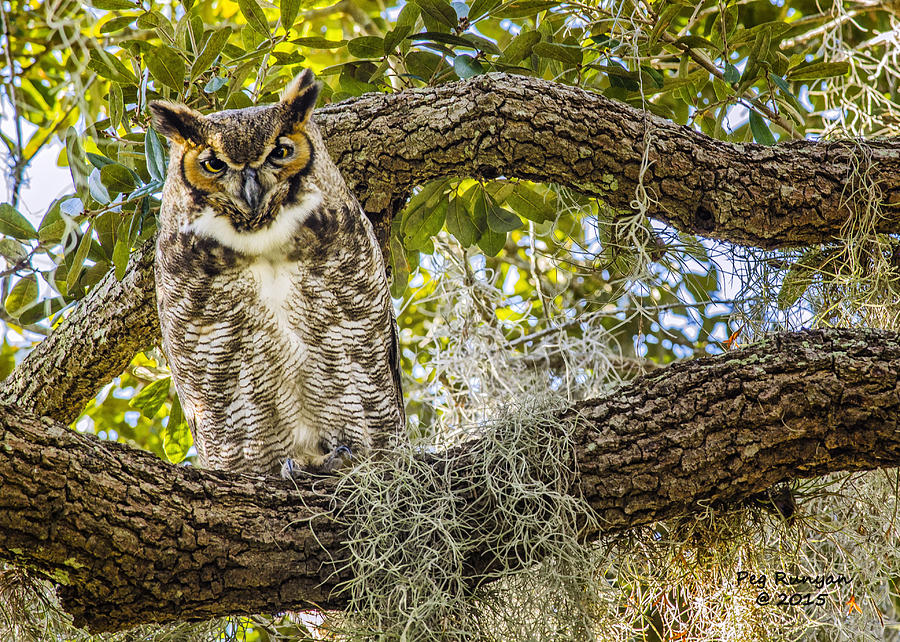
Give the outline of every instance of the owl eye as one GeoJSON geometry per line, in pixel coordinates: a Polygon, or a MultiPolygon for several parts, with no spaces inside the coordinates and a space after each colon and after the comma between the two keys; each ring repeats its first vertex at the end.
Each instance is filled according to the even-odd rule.
{"type": "Polygon", "coordinates": [[[226,163],[215,157],[212,157],[206,160],[200,162],[202,168],[207,171],[214,174],[223,171],[226,167],[226,163]]]}
{"type": "Polygon", "coordinates": [[[278,144],[269,155],[269,160],[283,160],[289,157],[292,153],[292,148],[286,145],[278,144]]]}

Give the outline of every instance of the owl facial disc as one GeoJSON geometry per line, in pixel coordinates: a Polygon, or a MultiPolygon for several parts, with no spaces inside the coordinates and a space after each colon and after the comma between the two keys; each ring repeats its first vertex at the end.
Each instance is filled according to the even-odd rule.
{"type": "Polygon", "coordinates": [[[306,130],[320,89],[307,69],[289,84],[281,101],[273,105],[226,111],[206,116],[186,106],[157,100],[150,104],[153,127],[168,138],[173,146],[172,162],[178,162],[183,182],[190,187],[199,204],[230,222],[236,233],[250,233],[269,227],[282,212],[284,204],[296,202],[309,188],[304,180],[313,165],[314,149],[306,130]]]}

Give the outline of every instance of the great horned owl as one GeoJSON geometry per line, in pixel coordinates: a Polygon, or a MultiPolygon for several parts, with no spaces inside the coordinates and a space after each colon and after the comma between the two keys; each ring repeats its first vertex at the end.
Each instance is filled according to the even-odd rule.
{"type": "Polygon", "coordinates": [[[383,261],[372,227],[329,156],[317,127],[310,120],[319,90],[311,71],[305,70],[287,88],[277,104],[203,115],[183,105],[158,101],[150,104],[153,127],[171,141],[170,162],[164,190],[155,266],[158,307],[165,353],[202,466],[242,472],[291,474],[298,470],[331,470],[348,455],[367,451],[379,438],[397,432],[404,418],[397,360],[397,340],[383,261]]]}

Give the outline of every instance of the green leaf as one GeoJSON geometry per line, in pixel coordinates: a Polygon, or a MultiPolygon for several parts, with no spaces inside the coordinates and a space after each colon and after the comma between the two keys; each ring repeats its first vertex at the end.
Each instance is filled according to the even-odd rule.
{"type": "Polygon", "coordinates": [[[501,51],[497,45],[493,41],[471,33],[463,33],[460,37],[465,41],[469,43],[477,49],[477,50],[496,55],[500,55],[501,51]]]}
{"type": "Polygon", "coordinates": [[[649,43],[651,46],[656,44],[661,34],[672,21],[682,10],[682,6],[676,3],[672,3],[665,7],[659,15],[649,37],[649,43]]]}
{"type": "Polygon", "coordinates": [[[303,46],[315,49],[332,49],[345,46],[348,42],[347,40],[329,40],[322,37],[313,36],[311,37],[302,37],[291,40],[291,43],[299,46],[303,46]]]}
{"type": "Polygon", "coordinates": [[[134,85],[137,81],[132,72],[115,56],[101,49],[91,49],[89,56],[88,66],[89,68],[108,80],[129,85],[134,85]]]}
{"type": "Polygon", "coordinates": [[[237,59],[242,61],[248,56],[262,57],[271,49],[270,44],[263,35],[258,32],[256,28],[248,24],[241,27],[241,40],[244,49],[247,53],[247,55],[237,59]]]}
{"type": "Polygon", "coordinates": [[[486,215],[486,221],[489,228],[495,232],[504,233],[512,231],[521,228],[523,224],[520,218],[515,214],[506,209],[499,206],[492,196],[488,193],[486,196],[486,202],[487,208],[486,215]]]}
{"type": "Polygon", "coordinates": [[[0,256],[4,257],[10,265],[14,264],[28,256],[28,253],[23,245],[14,239],[8,238],[2,238],[0,241],[0,256]]]}
{"type": "Polygon", "coordinates": [[[484,73],[484,69],[480,62],[474,58],[464,54],[460,54],[455,57],[454,62],[454,69],[460,79],[465,79],[470,78],[484,73]]]}
{"type": "Polygon", "coordinates": [[[438,22],[454,29],[458,24],[458,18],[455,10],[449,3],[444,0],[414,0],[416,5],[418,5],[422,12],[438,22]]]}
{"type": "Polygon", "coordinates": [[[391,294],[394,298],[400,298],[406,290],[408,284],[410,273],[410,267],[406,257],[406,252],[396,232],[392,231],[390,237],[390,255],[391,275],[392,279],[390,288],[391,294]]]}
{"type": "Polygon", "coordinates": [[[739,82],[741,75],[739,71],[735,66],[730,63],[726,63],[723,78],[727,83],[732,84],[739,82]]]}
{"type": "Polygon", "coordinates": [[[165,180],[166,174],[166,153],[161,141],[154,129],[148,128],[145,135],[145,160],[147,169],[152,179],[161,182],[165,180]]]}
{"type": "Polygon", "coordinates": [[[792,26],[782,21],[770,21],[757,24],[747,29],[738,29],[733,33],[729,39],[729,44],[733,47],[738,44],[755,40],[759,35],[763,31],[767,32],[770,42],[776,44],[780,43],[784,36],[791,30],[792,26]]]}
{"type": "Polygon", "coordinates": [[[385,50],[384,38],[375,36],[362,36],[351,40],[347,43],[347,47],[350,54],[357,58],[366,59],[383,57],[385,50]]]}
{"type": "Polygon", "coordinates": [[[100,175],[102,183],[107,189],[109,194],[128,193],[136,187],[134,178],[129,169],[124,166],[116,163],[106,165],[100,169],[100,175]]]}
{"type": "Polygon", "coordinates": [[[111,211],[107,211],[96,217],[93,222],[95,232],[96,232],[100,246],[106,258],[111,258],[115,243],[115,236],[117,221],[119,214],[111,211]]]}
{"type": "Polygon", "coordinates": [[[270,35],[269,24],[264,12],[256,0],[237,0],[241,12],[244,16],[250,26],[260,34],[268,38],[270,35]]]}
{"type": "Polygon", "coordinates": [[[115,131],[120,126],[124,112],[124,100],[121,86],[117,83],[113,82],[110,86],[108,101],[109,108],[110,128],[115,131]]]}
{"type": "Polygon", "coordinates": [[[496,256],[503,248],[505,244],[507,236],[506,232],[498,232],[488,229],[482,235],[478,242],[479,247],[487,256],[496,256]]]}
{"type": "Polygon", "coordinates": [[[144,56],[144,61],[151,74],[156,81],[179,92],[183,90],[186,71],[185,62],[175,50],[165,45],[156,47],[148,54],[144,56]]]}
{"type": "Polygon", "coordinates": [[[142,29],[165,29],[170,35],[173,33],[170,21],[160,13],[156,11],[147,11],[147,12],[138,17],[137,26],[142,29]]]}
{"type": "Polygon", "coordinates": [[[38,238],[37,231],[29,221],[11,205],[3,202],[0,206],[0,234],[22,240],[29,240],[38,238]]]}
{"type": "Polygon", "coordinates": [[[583,49],[579,46],[556,44],[558,43],[538,42],[533,47],[533,53],[543,58],[549,58],[557,60],[570,67],[574,67],[582,63],[583,55],[583,49]]]}
{"type": "Polygon", "coordinates": [[[193,63],[191,67],[191,79],[192,81],[203,72],[207,70],[221,53],[230,38],[231,30],[228,26],[212,33],[207,40],[202,50],[193,63]]]}
{"type": "Polygon", "coordinates": [[[648,89],[648,85],[652,84],[657,89],[661,89],[665,86],[664,77],[661,72],[651,67],[644,65],[640,65],[640,76],[645,85],[645,89],[648,89]]]}
{"type": "Polygon", "coordinates": [[[126,10],[139,8],[137,4],[129,0],[91,0],[90,4],[96,9],[107,10],[126,10]]]}
{"type": "Polygon", "coordinates": [[[805,252],[802,257],[790,266],[783,280],[777,299],[778,308],[783,311],[793,306],[812,284],[817,273],[825,267],[829,260],[829,253],[818,248],[813,248],[805,252]]]}
{"type": "Polygon", "coordinates": [[[541,39],[541,33],[535,30],[524,31],[514,37],[503,51],[501,61],[507,64],[516,64],[532,54],[532,49],[541,39]]]}
{"type": "Polygon", "coordinates": [[[784,94],[792,95],[790,89],[789,85],[784,78],[776,74],[770,74],[769,77],[778,87],[784,94]]]}
{"type": "Polygon", "coordinates": [[[411,25],[399,25],[387,33],[384,38],[383,47],[384,54],[390,54],[394,52],[397,47],[406,37],[411,32],[411,25]]]}
{"type": "Polygon", "coordinates": [[[415,4],[411,2],[407,2],[400,11],[395,22],[395,28],[405,26],[409,26],[411,30],[415,28],[421,12],[420,8],[415,4]]]}
{"type": "Polygon", "coordinates": [[[143,415],[149,419],[153,419],[168,397],[171,381],[171,377],[166,377],[147,385],[133,397],[129,404],[132,407],[139,409],[143,415]]]}
{"type": "Polygon", "coordinates": [[[419,78],[424,82],[428,82],[436,75],[438,70],[444,63],[441,57],[433,53],[426,51],[412,51],[406,57],[405,61],[409,73],[419,78]]]}
{"type": "Polygon", "coordinates": [[[102,25],[99,30],[101,34],[105,34],[114,33],[123,29],[136,20],[138,16],[136,15],[129,15],[125,16],[121,16],[113,18],[102,25]]]}
{"type": "Polygon", "coordinates": [[[754,111],[750,110],[749,121],[751,131],[754,139],[757,143],[770,146],[775,144],[775,139],[764,119],[754,111]]]}
{"type": "Polygon", "coordinates": [[[130,251],[130,244],[127,238],[119,237],[116,241],[113,251],[112,259],[115,269],[115,277],[120,281],[124,278],[127,268],[130,251]]]}
{"type": "Polygon", "coordinates": [[[404,247],[411,250],[419,250],[431,245],[431,236],[438,233],[443,225],[447,208],[447,199],[445,193],[445,189],[448,183],[448,178],[429,182],[416,194],[409,201],[402,214],[399,230],[402,234],[404,247]]]}
{"type": "Polygon", "coordinates": [[[191,432],[184,416],[180,400],[176,395],[173,400],[167,423],[162,429],[163,447],[166,456],[171,463],[177,464],[184,460],[193,443],[191,432]]]}
{"type": "Polygon", "coordinates": [[[62,218],[60,203],[67,200],[81,200],[70,197],[63,197],[55,201],[44,216],[38,227],[38,238],[41,243],[45,245],[54,245],[61,241],[67,230],[67,224],[66,220],[62,218]]]}
{"type": "Polygon", "coordinates": [[[545,10],[559,6],[559,2],[555,0],[514,0],[505,4],[498,10],[493,12],[492,16],[498,18],[515,18],[531,16],[541,12],[545,10]]]}
{"type": "Polygon", "coordinates": [[[471,203],[472,209],[472,220],[479,232],[479,236],[488,230],[487,221],[487,211],[489,206],[487,200],[487,193],[482,184],[477,184],[465,192],[464,199],[471,203]]]}
{"type": "Polygon", "coordinates": [[[406,217],[414,211],[427,204],[434,205],[439,201],[449,181],[448,179],[440,179],[429,182],[425,185],[415,194],[410,198],[402,214],[401,221],[405,221],[406,217]]]}
{"type": "Polygon", "coordinates": [[[474,22],[486,14],[490,12],[496,7],[501,4],[501,0],[475,0],[471,3],[468,17],[471,22],[474,22]]]}
{"type": "Polygon", "coordinates": [[[71,263],[67,265],[66,282],[66,291],[64,294],[70,295],[74,292],[81,274],[81,270],[90,249],[92,240],[92,226],[89,226],[83,235],[71,263]]]}
{"type": "Polygon", "coordinates": [[[281,26],[285,30],[286,34],[293,26],[299,11],[301,4],[301,0],[281,0],[280,11],[281,26]]]}
{"type": "Polygon", "coordinates": [[[471,247],[480,237],[481,232],[473,221],[471,215],[466,207],[463,199],[456,195],[449,203],[446,215],[446,229],[459,241],[463,248],[471,247]]]}
{"type": "Polygon", "coordinates": [[[714,43],[707,39],[696,35],[688,35],[678,38],[676,41],[677,43],[684,44],[693,49],[707,49],[717,51],[719,48],[714,43]]]}
{"type": "Polygon", "coordinates": [[[214,93],[223,87],[227,82],[227,78],[217,76],[212,77],[204,87],[204,92],[208,94],[214,93]]]}
{"type": "Polygon", "coordinates": [[[88,180],[91,173],[91,169],[86,160],[86,157],[79,137],[76,131],[73,127],[68,127],[66,134],[66,154],[70,172],[75,187],[84,201],[87,194],[88,180]]]}
{"type": "Polygon", "coordinates": [[[36,323],[56,313],[64,307],[66,303],[62,297],[57,296],[49,299],[38,301],[33,305],[28,306],[18,315],[18,322],[24,326],[36,323]]]}
{"type": "Polygon", "coordinates": [[[21,314],[36,301],[38,294],[38,287],[36,277],[31,274],[17,281],[5,301],[5,307],[7,312],[11,317],[16,318],[21,314]]]}
{"type": "Polygon", "coordinates": [[[107,157],[100,154],[96,154],[91,152],[86,152],[87,159],[95,169],[101,169],[105,166],[111,164],[115,164],[115,161],[107,157]]]}
{"type": "Polygon", "coordinates": [[[430,32],[426,31],[411,35],[408,39],[416,42],[423,41],[427,41],[464,47],[471,49],[478,49],[478,45],[469,40],[459,36],[438,32],[430,32]]]}
{"type": "Polygon", "coordinates": [[[109,271],[110,267],[109,263],[105,261],[101,261],[86,268],[80,279],[80,283],[82,284],[86,291],[89,291],[103,279],[109,271]]]}
{"type": "Polygon", "coordinates": [[[431,237],[437,234],[443,227],[449,202],[445,199],[433,205],[427,203],[413,211],[403,222],[403,245],[410,250],[425,250],[430,243],[431,237]]]}
{"type": "Polygon", "coordinates": [[[846,75],[850,69],[850,63],[846,61],[841,62],[818,62],[796,67],[788,71],[787,78],[792,81],[810,81],[830,77],[846,75]]]}
{"type": "Polygon", "coordinates": [[[94,169],[91,173],[88,179],[88,186],[91,197],[103,206],[111,202],[111,197],[107,189],[103,184],[101,177],[100,170],[94,169]]]}
{"type": "Polygon", "coordinates": [[[552,192],[548,192],[548,198],[546,198],[522,182],[515,184],[513,190],[507,197],[506,201],[518,214],[537,223],[541,223],[556,218],[557,208],[555,200],[555,196],[552,192]]]}

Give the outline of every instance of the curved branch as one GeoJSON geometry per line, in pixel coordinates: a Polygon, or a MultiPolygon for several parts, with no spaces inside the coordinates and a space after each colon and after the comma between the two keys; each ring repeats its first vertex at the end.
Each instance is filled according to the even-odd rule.
{"type": "MultiPolygon", "coordinates": [[[[373,221],[385,249],[392,217],[413,187],[431,179],[448,176],[506,176],[553,182],[601,197],[616,208],[629,208],[641,169],[645,135],[649,136],[649,165],[642,180],[654,199],[648,213],[680,229],[706,236],[763,247],[790,246],[823,242],[837,235],[849,214],[841,196],[855,187],[849,180],[863,170],[880,187],[886,208],[876,227],[881,231],[900,232],[900,143],[880,141],[866,143],[797,141],[773,147],[728,144],[590,92],[534,78],[492,73],[466,81],[394,94],[371,94],[317,110],[316,117],[332,155],[373,221]]],[[[159,341],[153,292],[152,249],[148,243],[133,259],[121,285],[110,274],[0,387],[0,401],[21,403],[26,410],[67,422],[78,416],[87,401],[126,366],[136,351],[159,341]]]]}
{"type": "Polygon", "coordinates": [[[87,404],[109,380],[121,373],[137,352],[157,344],[161,338],[157,316],[153,268],[155,241],[149,241],[132,253],[126,273],[120,282],[111,270],[83,301],[77,305],[63,322],[28,355],[0,385],[0,403],[14,403],[24,410],[65,423],[75,420],[87,404]]]}
{"type": "MultiPolygon", "coordinates": [[[[322,479],[293,490],[290,482],[168,465],[146,453],[79,434],[60,425],[28,415],[15,406],[1,406],[0,417],[0,559],[40,570],[59,584],[64,607],[91,630],[115,630],[140,623],[209,617],[230,613],[269,612],[318,606],[338,608],[346,603],[336,592],[333,559],[341,560],[345,529],[333,516],[341,504],[334,495],[335,479],[322,479]]],[[[777,335],[757,345],[720,356],[679,363],[634,381],[604,397],[581,403],[560,415],[563,420],[576,422],[577,489],[610,533],[684,513],[718,502],[734,503],[789,478],[900,464],[900,335],[885,332],[833,330],[777,335]]],[[[461,478],[477,468],[464,460],[475,453],[448,459],[435,458],[434,465],[456,467],[461,485],[470,493],[480,485],[461,478]]],[[[466,498],[477,506],[478,496],[466,498]]]]}
{"type": "Polygon", "coordinates": [[[460,82],[390,94],[369,94],[316,111],[330,152],[368,210],[379,211],[395,195],[432,179],[449,176],[515,177],[559,184],[602,199],[615,208],[629,210],[640,177],[645,144],[649,144],[648,165],[642,183],[652,197],[647,214],[684,231],[739,244],[770,248],[826,243],[836,237],[857,204],[852,196],[860,174],[880,188],[885,212],[877,224],[878,232],[900,232],[900,141],[794,141],[770,147],[753,144],[737,145],[719,141],[630,106],[581,89],[534,78],[494,73],[460,82]]]}

